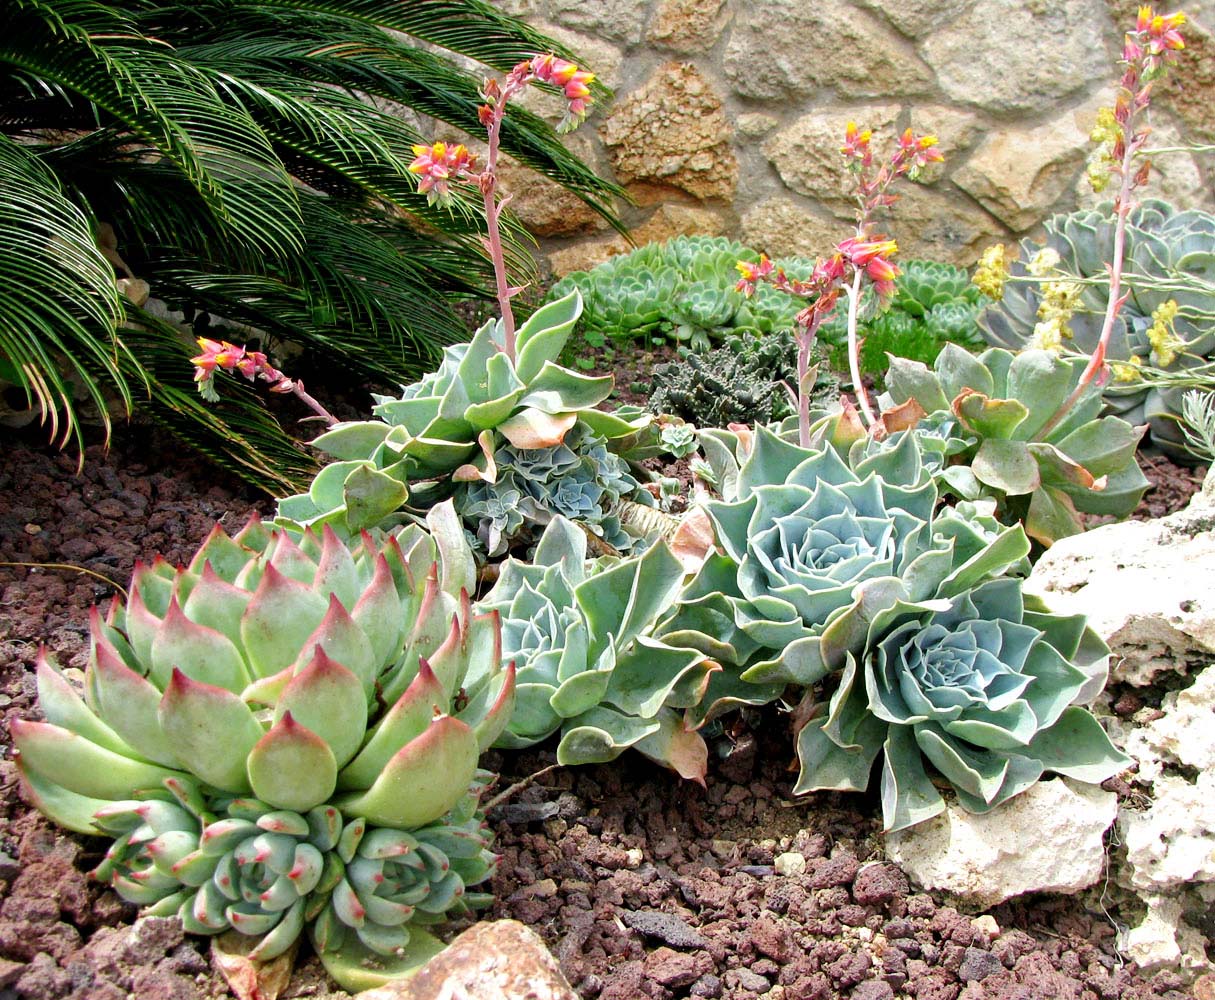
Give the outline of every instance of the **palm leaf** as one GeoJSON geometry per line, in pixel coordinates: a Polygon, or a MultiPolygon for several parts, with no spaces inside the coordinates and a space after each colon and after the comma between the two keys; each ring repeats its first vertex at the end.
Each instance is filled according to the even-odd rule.
{"type": "Polygon", "coordinates": [[[129,404],[130,392],[119,362],[128,355],[113,333],[125,315],[110,265],[100,251],[93,234],[93,220],[65,194],[56,176],[30,151],[0,135],[0,275],[0,355],[8,360],[10,374],[50,425],[51,437],[63,443],[70,439],[83,443],[75,409],[75,385],[81,388],[102,413],[109,431],[107,408],[100,384],[109,383],[129,404]]]}

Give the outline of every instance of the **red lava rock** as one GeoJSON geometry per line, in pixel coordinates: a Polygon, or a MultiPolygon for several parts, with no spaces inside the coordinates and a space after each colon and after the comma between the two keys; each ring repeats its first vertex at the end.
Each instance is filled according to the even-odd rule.
{"type": "Polygon", "coordinates": [[[748,937],[756,951],[771,958],[780,963],[789,961],[793,953],[793,944],[788,927],[776,918],[765,916],[756,921],[748,930],[748,937]]]}
{"type": "Polygon", "coordinates": [[[854,880],[852,892],[857,903],[864,905],[883,905],[896,898],[906,896],[909,891],[909,883],[907,877],[897,866],[888,864],[873,864],[865,867],[859,871],[854,880]]]}
{"type": "Polygon", "coordinates": [[[33,956],[16,983],[16,990],[19,996],[44,1000],[53,1000],[66,994],[71,987],[71,979],[68,973],[60,967],[52,956],[44,952],[39,952],[33,956]]]}
{"type": "Polygon", "coordinates": [[[690,985],[713,970],[712,959],[704,951],[692,953],[677,952],[667,947],[660,947],[646,957],[643,968],[646,976],[665,987],[673,989],[690,985]]]}
{"type": "Polygon", "coordinates": [[[961,964],[957,968],[957,976],[962,982],[981,981],[998,972],[1002,972],[1004,968],[999,958],[989,952],[976,948],[966,948],[961,964]]]}
{"type": "Polygon", "coordinates": [[[850,993],[851,1000],[893,1000],[895,993],[889,984],[883,981],[870,980],[860,984],[850,993]]]}
{"type": "Polygon", "coordinates": [[[872,965],[872,960],[866,952],[850,952],[829,965],[825,971],[839,987],[845,989],[859,984],[866,976],[872,965]]]}
{"type": "Polygon", "coordinates": [[[848,850],[836,851],[827,861],[818,864],[813,870],[811,877],[811,885],[817,889],[850,885],[857,875],[859,864],[855,855],[848,850]]]}

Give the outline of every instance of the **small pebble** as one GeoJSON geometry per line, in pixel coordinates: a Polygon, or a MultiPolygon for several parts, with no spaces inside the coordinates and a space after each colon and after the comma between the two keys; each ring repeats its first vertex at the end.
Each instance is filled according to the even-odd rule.
{"type": "Polygon", "coordinates": [[[990,914],[984,914],[973,919],[971,923],[976,933],[986,938],[989,942],[996,939],[1000,935],[1001,931],[997,921],[990,914]]]}
{"type": "Polygon", "coordinates": [[[805,857],[801,854],[796,852],[786,852],[776,856],[774,860],[774,868],[778,874],[786,876],[804,874],[807,864],[805,857]]]}

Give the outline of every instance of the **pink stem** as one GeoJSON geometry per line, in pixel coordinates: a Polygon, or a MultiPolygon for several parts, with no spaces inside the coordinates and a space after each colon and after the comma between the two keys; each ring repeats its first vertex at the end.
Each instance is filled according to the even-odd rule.
{"type": "Polygon", "coordinates": [[[488,126],[488,155],[486,168],[482,175],[481,188],[483,195],[490,252],[495,275],[497,296],[505,333],[504,351],[513,363],[516,355],[515,332],[515,321],[510,301],[510,292],[500,231],[499,218],[501,209],[496,196],[497,179],[496,170],[500,141],[500,130],[509,94],[504,92],[494,107],[492,118],[488,126]]]}
{"type": "Polygon", "coordinates": [[[809,392],[806,383],[806,378],[809,367],[810,349],[814,339],[813,328],[801,328],[797,337],[798,349],[797,365],[798,375],[798,401],[799,442],[802,448],[810,448],[809,392]]]}
{"type": "Polygon", "coordinates": [[[297,380],[293,384],[292,392],[296,396],[317,414],[317,418],[303,418],[306,419],[321,419],[330,427],[340,422],[318,401],[306,392],[302,383],[297,380]]]}
{"type": "Polygon", "coordinates": [[[1131,206],[1130,197],[1133,180],[1131,172],[1134,156],[1142,145],[1142,138],[1138,141],[1133,140],[1133,116],[1129,116],[1124,126],[1126,141],[1121,169],[1121,184],[1116,206],[1116,221],[1113,252],[1110,268],[1110,284],[1103,326],[1099,340],[1074,390],[1035,436],[1039,440],[1044,440],[1058,425],[1081,397],[1098,373],[1104,369],[1107,349],[1117,315],[1125,299],[1120,293],[1124,259],[1126,226],[1131,206]]]}

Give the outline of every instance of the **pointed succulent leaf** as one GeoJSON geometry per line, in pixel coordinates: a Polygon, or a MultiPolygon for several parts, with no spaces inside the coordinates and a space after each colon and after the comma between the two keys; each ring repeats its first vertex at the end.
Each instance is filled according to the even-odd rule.
{"type": "MultiPolygon", "coordinates": [[[[107,644],[97,643],[94,647],[94,655],[89,667],[89,682],[94,693],[97,710],[128,747],[152,761],[173,768],[180,766],[171,742],[161,727],[158,714],[162,693],[153,684],[130,669],[107,644]]],[[[46,707],[53,702],[41,691],[42,676],[39,672],[39,698],[50,721],[59,722],[46,707]]],[[[102,734],[87,732],[73,724],[67,726],[96,742],[111,745],[97,738],[102,734]]],[[[122,752],[118,746],[110,747],[122,752]]]]}
{"type": "Polygon", "coordinates": [[[283,691],[275,706],[275,721],[281,720],[288,711],[298,723],[318,735],[329,747],[340,769],[359,751],[366,731],[368,716],[367,690],[358,676],[348,668],[329,657],[322,646],[318,645],[310,662],[299,670],[283,691]]]}
{"type": "Polygon", "coordinates": [[[241,633],[251,669],[256,677],[270,676],[295,662],[304,643],[325,617],[329,603],[309,587],[282,575],[271,566],[267,566],[241,621],[241,633]]]}
{"type": "Polygon", "coordinates": [[[478,747],[476,737],[467,725],[447,715],[434,720],[423,733],[395,753],[369,788],[364,792],[343,796],[335,803],[347,814],[363,817],[377,825],[407,828],[426,825],[446,813],[463,793],[476,770],[478,747]]]}
{"type": "Polygon", "coordinates": [[[274,806],[295,811],[306,811],[326,801],[332,794],[336,786],[337,767],[333,753],[322,738],[297,722],[288,711],[270,729],[247,754],[248,783],[259,798],[274,806]]]}
{"type": "Polygon", "coordinates": [[[216,631],[227,637],[235,645],[241,644],[240,620],[251,596],[249,592],[238,587],[221,577],[215,570],[211,561],[207,560],[203,565],[200,576],[182,607],[187,618],[193,622],[216,631]]]}
{"type": "Polygon", "coordinates": [[[199,682],[232,691],[240,691],[249,682],[249,673],[240,652],[230,639],[214,629],[191,622],[182,610],[175,595],[170,602],[164,619],[151,648],[151,679],[162,688],[167,685],[175,669],[199,682]]]}
{"type": "Polygon", "coordinates": [[[318,650],[323,649],[328,658],[340,664],[357,677],[363,688],[366,697],[370,699],[376,678],[376,667],[371,646],[366,635],[342,605],[335,594],[330,594],[328,601],[328,608],[324,617],[316,628],[298,648],[299,652],[295,662],[296,672],[312,661],[318,650]]]}
{"type": "Polygon", "coordinates": [[[193,773],[214,787],[239,794],[250,790],[244,764],[249,753],[262,735],[262,728],[246,704],[235,693],[191,678],[175,668],[158,710],[160,725],[178,759],[193,773]]]}

